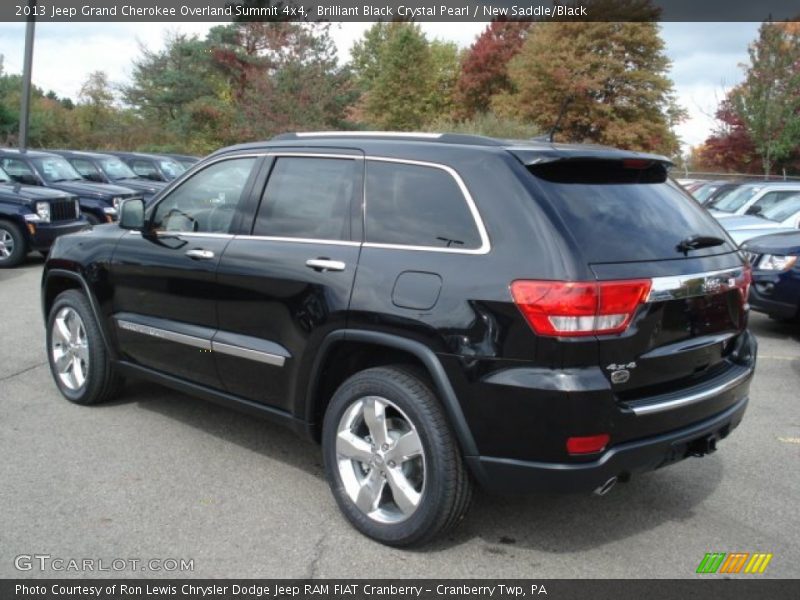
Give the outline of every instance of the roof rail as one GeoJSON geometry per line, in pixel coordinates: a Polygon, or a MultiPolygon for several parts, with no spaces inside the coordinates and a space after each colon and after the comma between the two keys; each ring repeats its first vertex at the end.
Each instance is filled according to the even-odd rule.
{"type": "Polygon", "coordinates": [[[418,132],[370,131],[320,131],[318,132],[307,132],[285,133],[273,137],[271,141],[289,140],[346,138],[358,138],[363,139],[388,140],[427,141],[441,143],[484,146],[502,146],[507,145],[503,141],[489,137],[476,135],[444,133],[418,132]]]}

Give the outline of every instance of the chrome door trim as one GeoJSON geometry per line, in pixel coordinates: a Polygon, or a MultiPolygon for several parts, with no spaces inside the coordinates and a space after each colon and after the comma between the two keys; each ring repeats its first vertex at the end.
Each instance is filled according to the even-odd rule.
{"type": "Polygon", "coordinates": [[[731,290],[737,286],[745,272],[745,266],[740,266],[735,268],[685,275],[656,277],[651,279],[651,288],[646,301],[650,303],[696,297],[705,296],[731,290]]]}
{"type": "MultiPolygon", "coordinates": [[[[465,183],[457,171],[450,166],[438,163],[406,159],[367,155],[364,159],[371,161],[413,165],[439,169],[448,173],[455,181],[460,190],[479,233],[481,244],[478,248],[472,249],[445,248],[426,246],[421,246],[398,244],[389,244],[370,242],[364,242],[363,247],[370,248],[396,249],[474,255],[480,255],[489,253],[491,249],[491,243],[481,215],[465,183]]],[[[365,179],[364,192],[364,204],[363,215],[365,226],[365,240],[367,235],[366,228],[366,215],[368,207],[366,184],[365,179]]]]}
{"type": "Polygon", "coordinates": [[[707,400],[713,397],[726,392],[741,384],[751,376],[753,372],[751,369],[747,369],[732,379],[709,389],[691,394],[678,398],[640,406],[631,406],[629,407],[636,416],[648,415],[681,408],[707,400]]]}
{"type": "Polygon", "coordinates": [[[182,344],[210,351],[212,348],[210,340],[155,327],[132,322],[122,319],[116,319],[117,325],[121,329],[182,344]]]}
{"type": "Polygon", "coordinates": [[[332,245],[357,247],[361,245],[360,242],[345,240],[313,239],[311,238],[296,238],[276,236],[265,236],[241,234],[233,236],[235,240],[248,240],[265,241],[288,242],[294,242],[298,243],[332,245]]]}
{"type": "Polygon", "coordinates": [[[286,358],[282,356],[265,352],[232,345],[214,341],[211,341],[211,348],[213,351],[235,357],[256,361],[275,366],[282,367],[284,366],[286,358]]]}

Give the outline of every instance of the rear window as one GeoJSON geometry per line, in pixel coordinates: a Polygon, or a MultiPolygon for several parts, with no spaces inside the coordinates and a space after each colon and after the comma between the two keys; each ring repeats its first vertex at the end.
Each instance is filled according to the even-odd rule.
{"type": "MultiPolygon", "coordinates": [[[[590,263],[639,261],[682,258],[683,254],[675,248],[681,240],[694,235],[726,238],[725,233],[712,217],[685,192],[667,180],[664,165],[654,162],[632,161],[572,160],[528,166],[529,171],[536,176],[553,208],[590,263]]],[[[691,251],[690,256],[716,254],[733,250],[728,244],[691,251]]]]}

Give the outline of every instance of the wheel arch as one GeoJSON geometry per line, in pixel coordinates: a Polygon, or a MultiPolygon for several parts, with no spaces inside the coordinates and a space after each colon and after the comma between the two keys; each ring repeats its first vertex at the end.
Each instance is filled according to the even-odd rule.
{"type": "Polygon", "coordinates": [[[440,362],[432,350],[420,342],[399,336],[375,331],[346,329],[332,332],[324,338],[316,355],[309,377],[304,402],[302,407],[310,436],[318,441],[321,433],[322,415],[333,392],[346,378],[358,371],[375,366],[400,363],[416,365],[424,370],[434,387],[455,433],[464,456],[478,456],[475,442],[454,390],[440,362]],[[347,358],[353,356],[354,350],[358,355],[347,365],[347,358]],[[381,350],[380,354],[370,350],[381,350]],[[368,357],[361,361],[362,356],[368,357]]]}
{"type": "Polygon", "coordinates": [[[63,269],[50,269],[45,272],[42,283],[41,298],[43,315],[46,323],[51,309],[58,295],[65,291],[72,289],[80,290],[86,296],[99,328],[105,347],[113,359],[117,358],[105,321],[99,308],[99,304],[88,283],[80,273],[63,269]]]}

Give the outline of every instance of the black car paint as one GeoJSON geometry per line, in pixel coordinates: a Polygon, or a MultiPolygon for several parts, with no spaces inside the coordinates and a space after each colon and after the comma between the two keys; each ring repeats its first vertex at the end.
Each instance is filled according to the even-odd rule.
{"type": "Polygon", "coordinates": [[[75,197],[58,191],[32,186],[0,183],[0,219],[8,221],[16,224],[25,237],[26,247],[30,250],[42,252],[47,252],[59,236],[80,231],[86,229],[89,224],[82,218],[73,219],[48,223],[42,222],[32,223],[25,219],[26,215],[36,215],[36,201],[59,201],[66,200],[75,201],[75,197]]]}
{"type": "Polygon", "coordinates": [[[46,152],[32,151],[20,152],[12,150],[0,149],[0,161],[7,158],[22,161],[36,174],[37,180],[36,185],[66,192],[78,196],[82,213],[90,215],[99,223],[105,223],[109,221],[109,213],[105,210],[113,207],[113,198],[118,197],[125,199],[137,196],[135,192],[129,188],[115,185],[89,183],[85,180],[51,183],[46,180],[32,158],[45,158],[49,156],[58,156],[46,152]]]}
{"type": "Polygon", "coordinates": [[[800,258],[787,270],[781,271],[758,269],[758,263],[764,255],[792,256],[800,257],[800,232],[792,231],[756,237],[743,243],[741,248],[754,258],[753,285],[750,292],[749,301],[754,310],[765,313],[777,318],[800,320],[800,258]]]}
{"type": "MultiPolygon", "coordinates": [[[[501,490],[559,489],[567,491],[592,490],[613,475],[625,475],[687,457],[693,433],[715,439],[724,437],[741,421],[755,360],[755,340],[746,330],[746,314],[730,291],[717,296],[651,303],[640,308],[626,333],[596,338],[552,338],[536,336],[511,300],[508,285],[517,279],[588,280],[670,277],[742,267],[743,259],[721,229],[725,244],[676,259],[593,265],[581,257],[580,244],[553,214],[520,157],[502,146],[344,138],[332,140],[285,140],[234,147],[215,153],[171,185],[161,198],[206,165],[221,158],[254,154],[262,157],[248,185],[235,235],[218,238],[176,234],[160,237],[104,225],[88,236],[58,244],[42,275],[44,312],[65,283],[63,273],[72,273],[93,296],[98,315],[123,372],[147,377],[203,397],[277,420],[312,437],[318,435],[321,405],[330,394],[329,379],[353,371],[356,355],[371,361],[379,351],[416,360],[426,369],[441,398],[472,470],[485,486],[501,490]],[[363,245],[359,201],[350,240],[336,244],[250,237],[255,211],[274,153],[359,154],[448,165],[460,175],[475,202],[491,240],[491,251],[473,254],[363,245]],[[225,340],[241,346],[270,343],[283,350],[287,362],[282,369],[141,335],[115,326],[122,313],[147,327],[169,326],[176,334],[225,340]],[[628,408],[635,403],[687,393],[741,375],[738,385],[705,401],[666,413],[638,417],[628,408]],[[421,284],[419,306],[391,297],[402,274],[432,273],[442,281],[434,306],[428,307],[431,291],[421,284]],[[612,445],[601,455],[571,456],[565,450],[565,438],[609,431],[612,445]],[[606,363],[643,361],[626,385],[611,384],[606,363]],[[343,272],[315,272],[304,261],[319,257],[345,262],[343,272]],[[212,249],[216,259],[201,264],[185,257],[186,249],[212,249]]],[[[642,155],[544,144],[529,148],[529,155],[555,161],[565,155],[619,158],[642,155]]]]}

